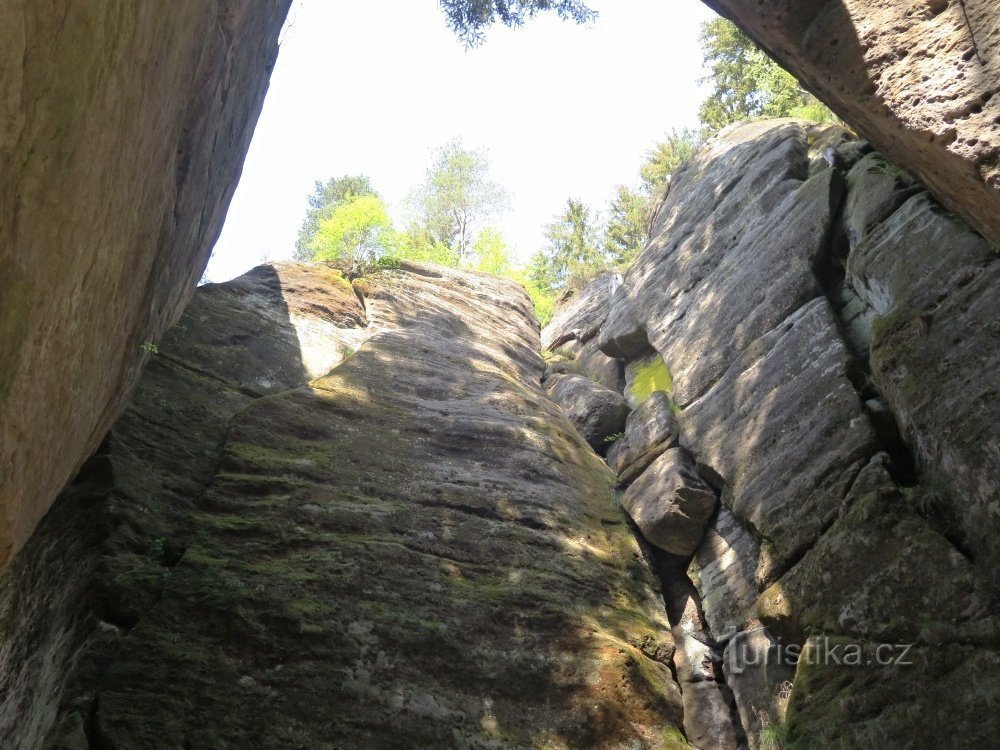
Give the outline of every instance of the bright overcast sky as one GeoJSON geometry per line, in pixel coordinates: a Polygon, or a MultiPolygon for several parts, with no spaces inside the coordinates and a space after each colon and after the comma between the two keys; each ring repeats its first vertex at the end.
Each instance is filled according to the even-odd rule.
{"type": "Polygon", "coordinates": [[[511,193],[510,212],[495,221],[522,260],[542,245],[544,226],[562,209],[568,196],[580,198],[597,210],[604,209],[617,183],[638,184],[638,168],[646,151],[670,129],[695,125],[700,101],[701,56],[697,38],[701,23],[713,16],[699,0],[593,0],[588,4],[601,14],[595,23],[582,27],[542,15],[521,29],[492,28],[483,46],[467,51],[449,30],[436,0],[295,0],[264,106],[227,220],[207,272],[211,281],[229,280],[265,260],[289,259],[314,181],[339,175],[365,173],[398,217],[406,194],[422,180],[433,149],[458,136],[470,147],[487,149],[494,179],[511,193]]]}

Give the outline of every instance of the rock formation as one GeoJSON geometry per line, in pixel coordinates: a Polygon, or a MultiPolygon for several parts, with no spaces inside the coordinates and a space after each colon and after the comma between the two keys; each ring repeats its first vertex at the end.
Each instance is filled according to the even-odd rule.
{"type": "Polygon", "coordinates": [[[0,478],[0,574],[81,463],[93,452],[133,389],[148,353],[181,311],[201,273],[218,233],[241,168],[277,52],[277,38],[290,0],[206,0],[199,2],[115,3],[105,0],[53,3],[13,0],[0,5],[0,478]]]}
{"type": "Polygon", "coordinates": [[[996,2],[965,0],[832,0],[705,0],[706,4],[737,23],[841,117],[895,162],[915,174],[941,202],[966,219],[996,245],[1000,245],[1000,101],[996,82],[1000,76],[1000,16],[996,2]]]}
{"type": "Polygon", "coordinates": [[[17,748],[280,747],[336,748],[421,747],[681,748],[687,746],[680,729],[684,703],[671,671],[674,645],[653,575],[612,496],[613,475],[544,394],[537,327],[526,294],[511,282],[449,270],[409,265],[350,282],[330,267],[262,266],[232,283],[202,286],[179,324],[166,335],[127,409],[98,452],[53,507],[0,585],[0,696],[0,745],[17,748]]]}
{"type": "MultiPolygon", "coordinates": [[[[945,748],[987,746],[1000,728],[990,705],[1000,689],[999,549],[994,540],[1000,524],[1000,456],[996,311],[1000,300],[1000,258],[987,241],[939,205],[907,174],[841,129],[787,120],[746,124],[715,137],[680,173],[655,217],[651,239],[609,301],[587,290],[579,296],[595,300],[590,310],[574,308],[576,318],[603,321],[589,337],[623,368],[631,412],[623,435],[606,452],[624,490],[622,501],[657,561],[672,630],[688,740],[706,747],[733,747],[744,730],[750,746],[945,748]],[[733,700],[738,720],[725,708],[733,700]]],[[[571,365],[573,353],[556,349],[571,365]]]]}

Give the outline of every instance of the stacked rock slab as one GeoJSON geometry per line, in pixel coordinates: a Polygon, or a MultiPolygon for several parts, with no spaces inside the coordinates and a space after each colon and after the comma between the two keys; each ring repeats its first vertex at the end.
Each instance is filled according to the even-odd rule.
{"type": "Polygon", "coordinates": [[[39,747],[46,736],[58,747],[417,747],[682,748],[682,698],[670,670],[674,647],[652,575],[612,496],[613,476],[542,391],[538,331],[525,293],[509,281],[416,265],[355,280],[353,287],[331,269],[291,267],[259,270],[230,284],[205,287],[161,347],[125,416],[116,424],[102,452],[52,510],[3,582],[3,633],[19,646],[0,663],[4,699],[0,730],[3,747],[39,747]]]}
{"type": "Polygon", "coordinates": [[[127,3],[98,0],[50,3],[8,0],[0,4],[0,574],[66,483],[96,447],[126,402],[151,349],[187,303],[217,237],[241,169],[277,53],[279,32],[291,0],[202,0],[195,2],[127,3]]]}
{"type": "MultiPolygon", "coordinates": [[[[652,237],[617,291],[597,339],[604,353],[625,360],[627,381],[650,366],[650,346],[662,359],[680,447],[689,452],[704,482],[720,492],[721,508],[706,529],[688,569],[704,619],[705,640],[725,650],[721,675],[735,693],[740,719],[754,748],[780,735],[816,747],[967,747],[987,742],[1000,728],[984,701],[998,690],[994,671],[951,693],[931,685],[934,673],[945,674],[943,648],[960,665],[996,665],[1000,640],[996,592],[998,487],[996,310],[1000,294],[1000,257],[968,227],[934,203],[913,180],[843,132],[788,120],[748,124],[719,134],[676,177],[654,220],[652,237]],[[811,655],[849,640],[873,655],[881,644],[907,642],[916,668],[868,663],[852,672],[829,660],[809,664],[788,659],[786,646],[807,647],[811,655]],[[821,164],[816,151],[833,140],[840,155],[835,169],[821,164]],[[902,716],[933,715],[934,721],[906,724],[902,716]]],[[[655,463],[634,481],[648,496],[676,481],[651,479],[655,463]]]]}

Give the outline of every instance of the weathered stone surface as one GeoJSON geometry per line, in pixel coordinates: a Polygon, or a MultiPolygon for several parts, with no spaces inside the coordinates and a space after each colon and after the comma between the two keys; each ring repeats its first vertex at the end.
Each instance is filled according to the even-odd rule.
{"type": "Polygon", "coordinates": [[[886,471],[887,457],[879,455],[862,471],[847,501],[851,507],[792,570],[763,594],[757,606],[761,621],[787,642],[803,642],[806,633],[826,633],[884,642],[935,644],[970,640],[994,631],[994,637],[1000,637],[1000,619],[991,622],[992,599],[986,584],[966,558],[935,531],[908,505],[886,471]],[[851,575],[836,575],[834,571],[849,571],[851,575]]]}
{"type": "Polygon", "coordinates": [[[847,175],[848,195],[845,202],[843,220],[850,248],[854,249],[864,240],[874,228],[884,221],[910,198],[922,190],[910,176],[888,161],[880,154],[874,153],[868,155],[855,165],[847,175]]]}
{"type": "MultiPolygon", "coordinates": [[[[327,374],[308,382],[304,358],[285,390],[248,388],[282,376],[253,326],[269,329],[282,313],[266,300],[279,285],[253,278],[201,290],[182,323],[167,336],[125,417],[113,428],[102,473],[96,463],[54,507],[3,583],[2,630],[25,645],[1,664],[4,683],[3,746],[33,747],[50,729],[66,741],[121,747],[611,747],[681,748],[681,694],[668,669],[674,648],[649,570],[612,499],[610,474],[537,386],[542,367],[529,299],[512,283],[454,271],[405,266],[354,284],[365,296],[368,323],[361,346],[327,374]],[[216,352],[206,338],[214,332],[227,352],[216,352]],[[87,587],[101,591],[97,602],[84,596],[87,587]],[[75,545],[89,534],[104,542],[75,545]]],[[[352,292],[334,278],[322,320],[341,321],[337,343],[364,319],[352,292]]],[[[287,322],[274,351],[283,361],[300,328],[287,322]]],[[[289,317],[316,306],[287,299],[289,317]]],[[[298,288],[319,283],[309,270],[298,288]]]]}
{"type": "Polygon", "coordinates": [[[724,651],[722,667],[726,683],[731,691],[751,750],[770,750],[772,746],[768,744],[764,734],[766,729],[784,726],[786,719],[787,707],[793,684],[795,667],[782,648],[782,643],[776,638],[759,621],[749,621],[745,628],[730,640],[724,651]]]}
{"type": "MultiPolygon", "coordinates": [[[[912,445],[920,466],[948,494],[947,503],[974,554],[989,570],[1000,571],[1000,549],[994,541],[1000,522],[1000,440],[995,427],[1000,421],[1000,324],[996,321],[1000,302],[1000,258],[982,238],[921,194],[911,198],[856,247],[848,260],[848,280],[874,312],[871,363],[874,381],[895,415],[905,439],[912,445]]],[[[1000,589],[1000,573],[993,573],[994,586],[1000,589]]]]}
{"type": "Polygon", "coordinates": [[[1000,77],[1000,18],[993,3],[937,0],[917,4],[890,0],[840,0],[830,3],[789,0],[705,0],[708,5],[737,22],[847,122],[879,149],[926,184],[940,201],[968,220],[995,243],[1000,244],[1000,130],[996,125],[1000,110],[994,82],[1000,77]]]}
{"type": "Polygon", "coordinates": [[[877,439],[847,372],[851,360],[825,298],[810,302],[752,345],[710,391],[678,415],[682,444],[726,482],[721,500],[762,542],[756,575],[758,585],[770,584],[819,538],[841,510],[844,498],[859,471],[878,450],[877,439]]]}
{"type": "Polygon", "coordinates": [[[685,716],[684,721],[685,734],[692,747],[698,750],[735,750],[739,747],[725,693],[722,687],[716,682],[694,682],[685,685],[683,695],[685,716]]]}
{"type": "Polygon", "coordinates": [[[997,733],[996,697],[1000,692],[1000,653],[995,649],[961,645],[922,647],[905,650],[890,644],[817,636],[808,640],[800,657],[788,708],[787,736],[802,747],[829,748],[898,748],[907,750],[942,749],[954,750],[995,746],[997,733]],[[860,648],[864,661],[859,665],[842,662],[848,647],[860,648]],[[829,657],[835,652],[841,661],[829,657]]]}
{"type": "Polygon", "coordinates": [[[260,267],[229,283],[201,287],[178,324],[164,335],[159,353],[152,357],[130,403],[97,453],[49,512],[0,584],[0,625],[4,656],[0,664],[0,746],[38,748],[58,716],[63,726],[55,731],[80,739],[75,725],[84,722],[89,733],[95,675],[103,672],[125,635],[155,606],[187,544],[192,510],[212,481],[231,420],[256,399],[305,385],[316,373],[310,362],[326,373],[363,339],[366,312],[348,281],[332,268],[279,264],[260,267]]]}
{"type": "Polygon", "coordinates": [[[759,593],[755,582],[756,570],[760,556],[760,546],[756,539],[744,528],[729,509],[723,506],[708,529],[692,561],[688,572],[699,593],[706,620],[717,640],[727,641],[744,628],[752,618],[759,593]]]}
{"type": "Polygon", "coordinates": [[[621,283],[621,277],[614,273],[603,273],[569,298],[560,301],[552,318],[541,332],[542,348],[551,351],[570,341],[587,342],[597,334],[608,313],[611,298],[621,283]]]}
{"type": "Polygon", "coordinates": [[[646,353],[628,362],[624,370],[624,394],[631,408],[638,409],[652,394],[660,392],[668,394],[672,392],[673,384],[670,371],[659,354],[649,349],[646,353]]]}
{"type": "Polygon", "coordinates": [[[289,0],[243,0],[164,4],[93,2],[52,4],[16,0],[0,5],[0,474],[0,573],[66,483],[96,446],[127,400],[147,355],[142,344],[157,341],[189,298],[221,227],[263,98],[289,0]]]}
{"type": "Polygon", "coordinates": [[[677,433],[672,404],[664,391],[655,391],[634,411],[627,418],[623,435],[611,445],[607,453],[606,461],[615,473],[620,475],[631,466],[641,460],[649,463],[666,450],[677,445],[677,433]]]}
{"type": "MultiPolygon", "coordinates": [[[[829,237],[844,187],[837,171],[826,169],[804,182],[808,170],[809,128],[795,121],[778,121],[742,126],[718,136],[683,170],[655,219],[652,240],[625,278],[623,297],[615,300],[607,326],[639,309],[638,320],[653,347],[663,356],[673,378],[672,395],[681,407],[691,402],[718,380],[739,352],[822,291],[816,272],[829,252],[829,237]]],[[[601,344],[607,353],[611,336],[602,331],[601,344]]]]}
{"type": "Polygon", "coordinates": [[[684,449],[674,448],[663,453],[650,466],[627,490],[621,500],[622,506],[635,522],[646,540],[669,553],[681,556],[689,555],[697,548],[717,502],[716,494],[702,481],[689,454],[684,449]]]}
{"type": "Polygon", "coordinates": [[[623,393],[625,386],[624,369],[621,361],[607,356],[598,348],[596,340],[592,338],[587,343],[583,345],[576,359],[577,372],[592,380],[617,393],[623,393]]]}
{"type": "Polygon", "coordinates": [[[606,438],[621,432],[624,428],[629,409],[627,402],[621,395],[581,375],[571,374],[557,374],[546,380],[545,386],[550,398],[561,407],[566,416],[588,443],[596,450],[603,449],[606,438]]]}

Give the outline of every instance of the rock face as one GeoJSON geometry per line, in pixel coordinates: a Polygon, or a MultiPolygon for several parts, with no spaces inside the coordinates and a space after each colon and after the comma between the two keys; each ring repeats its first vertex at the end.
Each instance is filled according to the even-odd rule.
{"type": "Polygon", "coordinates": [[[625,493],[622,499],[622,505],[636,523],[644,538],[666,552],[680,556],[689,556],[697,549],[707,524],[715,509],[717,498],[709,486],[700,479],[693,461],[684,449],[672,448],[657,458],[625,493]]]}
{"type": "Polygon", "coordinates": [[[60,497],[9,571],[0,588],[0,628],[6,645],[0,667],[0,743],[5,747],[311,747],[322,748],[419,747],[683,748],[683,698],[670,670],[675,651],[656,583],[612,497],[613,476],[538,386],[543,366],[528,297],[510,282],[432,267],[408,266],[349,283],[331,268],[265,265],[230,284],[203,286],[179,324],[167,334],[122,418],[74,484],[60,497]]]}
{"type": "Polygon", "coordinates": [[[803,2],[799,0],[705,0],[707,5],[735,21],[836,112],[889,157],[916,175],[941,202],[967,219],[996,245],[1000,245],[1000,107],[995,83],[1000,75],[1000,16],[994,3],[957,0],[928,0],[916,3],[893,0],[839,0],[835,2],[803,2]]]}
{"type": "Polygon", "coordinates": [[[623,396],[582,376],[573,374],[557,374],[546,380],[546,389],[550,398],[561,407],[575,427],[588,443],[596,450],[602,448],[609,437],[622,432],[629,412],[628,406],[623,396]]]}
{"type": "Polygon", "coordinates": [[[721,705],[730,689],[750,747],[769,747],[777,735],[805,747],[957,747],[986,742],[1000,727],[984,701],[995,686],[939,689],[931,685],[946,659],[933,652],[941,648],[958,664],[995,665],[1000,657],[1000,611],[998,607],[1000,456],[996,310],[1000,296],[1000,259],[987,241],[936,203],[913,178],[841,129],[785,120],[752,123],[726,131],[708,144],[679,174],[653,221],[652,239],[625,276],[595,341],[608,356],[622,359],[633,423],[653,393],[675,418],[671,438],[682,446],[630,471],[625,467],[628,442],[609,451],[609,462],[630,486],[622,499],[645,539],[666,551],[657,553],[673,631],[689,739],[723,729],[721,705]],[[646,515],[675,495],[676,476],[659,471],[658,464],[683,453],[691,485],[706,488],[701,529],[687,513],[646,515]],[[788,657],[788,646],[815,654],[851,643],[868,657],[850,677],[831,661],[808,664],[788,657]],[[879,645],[906,643],[919,666],[912,671],[875,661],[879,645]],[[829,145],[840,155],[833,169],[817,155],[829,145]],[[906,725],[903,715],[934,715],[931,724],[906,725]],[[716,491],[722,504],[715,516],[707,499],[716,491]]]}
{"type": "Polygon", "coordinates": [[[215,0],[161,4],[94,2],[51,4],[14,0],[0,6],[0,477],[0,574],[66,482],[93,451],[128,398],[152,345],[176,318],[199,277],[222,224],[264,95],[289,0],[215,0]]]}

